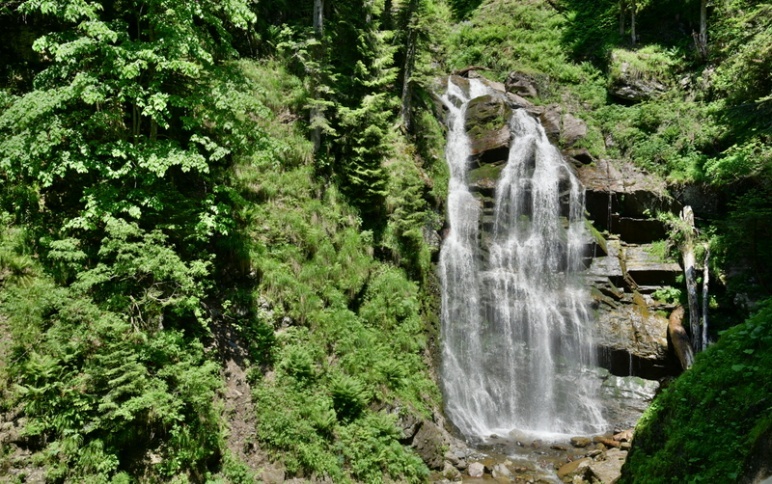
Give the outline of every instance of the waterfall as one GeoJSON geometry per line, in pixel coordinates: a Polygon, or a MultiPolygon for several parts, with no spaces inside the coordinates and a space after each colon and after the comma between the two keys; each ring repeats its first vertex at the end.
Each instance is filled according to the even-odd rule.
{"type": "Polygon", "coordinates": [[[526,434],[536,436],[592,434],[606,429],[596,396],[599,384],[592,371],[596,364],[588,304],[590,296],[581,279],[583,249],[586,242],[584,220],[584,190],[556,148],[550,144],[540,124],[523,109],[516,109],[508,124],[513,134],[507,161],[496,184],[492,223],[480,224],[485,215],[480,201],[470,189],[467,178],[470,161],[470,142],[465,129],[465,114],[469,100],[491,92],[480,80],[470,79],[469,89],[463,89],[449,80],[443,100],[448,109],[448,135],[446,156],[450,171],[448,206],[449,233],[443,244],[440,259],[442,290],[442,383],[448,418],[469,438],[526,434]]]}

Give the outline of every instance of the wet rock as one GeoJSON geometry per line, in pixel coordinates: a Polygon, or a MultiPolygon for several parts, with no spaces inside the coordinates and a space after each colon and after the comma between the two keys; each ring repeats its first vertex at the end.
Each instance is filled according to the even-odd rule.
{"type": "MultiPolygon", "coordinates": [[[[612,375],[608,375],[601,384],[601,393],[607,416],[611,420],[621,425],[634,426],[638,418],[648,406],[659,388],[658,381],[648,380],[634,376],[621,377],[612,375]]],[[[623,440],[614,437],[597,440],[607,446],[620,447],[623,440]]]]}
{"type": "Polygon", "coordinates": [[[444,452],[443,454],[444,438],[443,433],[437,425],[430,421],[424,421],[420,428],[413,439],[412,446],[415,451],[427,465],[431,469],[442,469],[444,461],[444,452]]]}
{"type": "Polygon", "coordinates": [[[559,142],[561,130],[561,114],[562,108],[557,105],[549,105],[539,116],[539,118],[547,136],[551,142],[556,144],[559,142]]]}
{"type": "Polygon", "coordinates": [[[470,139],[470,149],[472,157],[481,164],[506,161],[508,157],[511,134],[508,124],[512,111],[508,104],[503,96],[485,95],[474,99],[469,102],[466,113],[466,129],[470,139]]]}
{"type": "Polygon", "coordinates": [[[592,460],[588,458],[583,458],[578,460],[568,463],[560,467],[557,473],[558,474],[558,478],[565,482],[571,482],[575,476],[582,478],[586,477],[589,471],[589,467],[592,460]]]}
{"type": "Polygon", "coordinates": [[[479,478],[483,477],[485,471],[485,467],[482,463],[478,462],[474,462],[469,464],[467,471],[470,477],[479,478]]]}
{"type": "Polygon", "coordinates": [[[598,160],[594,163],[577,167],[577,177],[586,189],[586,208],[597,229],[614,231],[612,216],[649,220],[652,213],[659,211],[677,211],[681,204],[669,197],[666,184],[663,179],[644,172],[630,163],[606,160],[598,160]]]}
{"type": "Polygon", "coordinates": [[[478,79],[489,88],[502,93],[506,93],[506,88],[504,83],[499,82],[488,79],[481,75],[475,70],[470,70],[468,74],[468,78],[473,79],[478,79]]]}
{"type": "Polygon", "coordinates": [[[513,474],[508,467],[504,464],[500,463],[493,466],[492,472],[491,473],[493,478],[502,482],[507,482],[512,480],[513,474]]]}
{"type": "Polygon", "coordinates": [[[616,448],[611,448],[605,454],[605,460],[594,461],[589,464],[589,469],[593,476],[605,484],[612,484],[618,481],[621,475],[621,469],[627,456],[627,452],[616,448]]]}
{"type": "Polygon", "coordinates": [[[626,268],[628,272],[638,285],[675,285],[677,276],[681,274],[681,268],[679,264],[673,261],[665,261],[661,260],[659,255],[652,245],[648,244],[633,246],[629,245],[625,247],[624,255],[626,268]]]}
{"type": "Polygon", "coordinates": [[[572,437],[570,440],[572,446],[579,448],[583,448],[586,447],[592,443],[592,439],[588,437],[572,437]]]}

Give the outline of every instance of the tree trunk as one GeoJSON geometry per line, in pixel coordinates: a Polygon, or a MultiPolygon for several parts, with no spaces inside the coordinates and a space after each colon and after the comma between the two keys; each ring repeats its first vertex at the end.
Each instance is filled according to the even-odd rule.
{"type": "Polygon", "coordinates": [[[707,59],[707,0],[701,0],[700,7],[700,21],[699,44],[699,52],[703,59],[707,59]]]}
{"type": "Polygon", "coordinates": [[[701,330],[702,334],[701,349],[703,350],[707,348],[708,342],[708,324],[709,286],[709,262],[710,252],[709,245],[705,243],[705,255],[703,263],[703,274],[702,297],[702,326],[701,330]]]}
{"type": "Polygon", "coordinates": [[[418,6],[420,0],[410,0],[408,14],[407,27],[408,33],[404,65],[403,68],[403,81],[401,97],[401,118],[406,131],[408,134],[411,130],[411,109],[412,93],[411,78],[415,63],[415,58],[417,38],[417,30],[414,24],[416,14],[418,6]]]}
{"type": "Polygon", "coordinates": [[[620,37],[624,37],[625,29],[625,19],[626,11],[622,2],[620,2],[619,7],[620,11],[619,12],[619,33],[620,37]]]}
{"type": "Polygon", "coordinates": [[[693,348],[696,352],[700,351],[702,340],[700,330],[700,313],[698,301],[696,278],[694,246],[693,233],[694,235],[694,217],[693,212],[690,206],[685,206],[681,213],[681,218],[685,225],[684,234],[684,241],[681,248],[684,267],[684,273],[687,290],[691,338],[693,348]]]}
{"type": "Polygon", "coordinates": [[[680,305],[669,315],[668,331],[674,351],[683,369],[687,371],[693,364],[694,359],[693,350],[690,343],[689,338],[683,326],[684,308],[680,305]]]}
{"type": "MultiPolygon", "coordinates": [[[[311,134],[311,139],[313,146],[314,153],[318,152],[321,146],[321,127],[318,120],[323,115],[318,107],[314,107],[310,110],[309,117],[309,123],[312,127],[311,134]]],[[[323,24],[324,0],[314,0],[313,19],[313,29],[319,41],[322,42],[323,32],[323,24]]],[[[319,91],[317,85],[313,85],[311,95],[315,98],[319,91]]],[[[322,58],[321,49],[319,49],[316,61],[322,63],[322,58]]],[[[320,82],[320,79],[316,78],[315,83],[320,82]]]]}
{"type": "Polygon", "coordinates": [[[631,8],[631,38],[632,46],[636,46],[636,18],[635,7],[631,8]]]}
{"type": "Polygon", "coordinates": [[[324,0],[314,0],[313,21],[313,28],[315,32],[319,35],[323,34],[323,20],[324,0]]]}

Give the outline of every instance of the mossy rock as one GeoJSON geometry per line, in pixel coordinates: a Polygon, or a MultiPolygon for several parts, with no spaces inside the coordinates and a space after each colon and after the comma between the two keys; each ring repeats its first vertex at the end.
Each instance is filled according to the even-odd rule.
{"type": "Polygon", "coordinates": [[[471,144],[471,155],[481,163],[491,163],[507,160],[511,135],[508,123],[513,110],[502,96],[486,95],[471,100],[467,108],[465,125],[471,144]]]}
{"type": "Polygon", "coordinates": [[[504,164],[485,164],[477,168],[473,169],[468,172],[468,180],[470,184],[476,184],[481,182],[485,183],[489,181],[495,184],[499,178],[502,171],[506,165],[504,164]]]}

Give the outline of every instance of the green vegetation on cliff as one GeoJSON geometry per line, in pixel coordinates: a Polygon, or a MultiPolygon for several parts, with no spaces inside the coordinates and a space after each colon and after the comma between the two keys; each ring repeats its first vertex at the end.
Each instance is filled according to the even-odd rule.
{"type": "Polygon", "coordinates": [[[0,319],[3,336],[1,377],[3,426],[20,429],[3,437],[2,473],[57,482],[252,482],[272,463],[285,477],[304,476],[336,481],[426,480],[428,468],[404,440],[397,418],[430,422],[439,407],[439,392],[429,370],[430,342],[436,337],[437,301],[426,231],[438,231],[441,218],[435,212],[443,176],[441,127],[430,109],[426,55],[437,44],[426,23],[445,11],[428,0],[387,6],[382,2],[355,2],[323,9],[324,28],[314,29],[311,10],[245,2],[28,2],[2,3],[0,23],[13,26],[0,72],[0,319]],[[396,127],[405,122],[428,135],[417,140],[396,127]],[[412,75],[407,90],[400,81],[409,64],[412,75]]]}
{"type": "Polygon", "coordinates": [[[752,479],[757,465],[770,457],[761,450],[772,435],[772,360],[772,300],[760,305],[758,312],[745,322],[726,331],[718,342],[697,356],[694,366],[660,394],[646,412],[637,425],[634,442],[623,471],[622,483],[687,482],[738,482],[741,478],[752,479]]]}
{"type": "MultiPolygon", "coordinates": [[[[397,420],[429,422],[440,408],[440,396],[430,368],[439,312],[433,265],[447,184],[441,111],[432,93],[437,76],[475,64],[500,81],[516,69],[534,78],[537,104],[556,104],[588,122],[588,135],[577,142],[597,157],[629,159],[677,184],[711,185],[720,200],[711,219],[698,221],[715,254],[714,271],[731,286],[722,303],[767,297],[772,279],[770,156],[772,18],[768,1],[722,0],[712,5],[706,58],[696,49],[690,32],[698,26],[698,3],[653,0],[637,9],[636,46],[629,45],[629,10],[619,32],[620,2],[579,0],[422,0],[229,2],[32,0],[0,2],[0,383],[3,419],[0,473],[59,482],[252,482],[271,464],[286,477],[374,482],[426,480],[428,467],[407,444],[397,420]],[[614,98],[615,87],[631,80],[657,84],[655,95],[633,101],[614,98]],[[243,440],[234,439],[235,418],[250,426],[243,440]],[[249,404],[233,412],[234,396],[244,390],[249,404]],[[226,375],[234,358],[243,376],[226,375]],[[228,387],[242,376],[246,384],[228,387]]],[[[754,375],[764,352],[752,345],[735,352],[730,339],[718,377],[754,375]]],[[[668,396],[648,416],[648,426],[665,413],[676,397],[668,396]]],[[[750,332],[747,341],[768,344],[766,336],[750,332]]],[[[757,430],[725,428],[744,439],[757,430]]],[[[736,397],[716,395],[716,410],[736,397]]]]}

